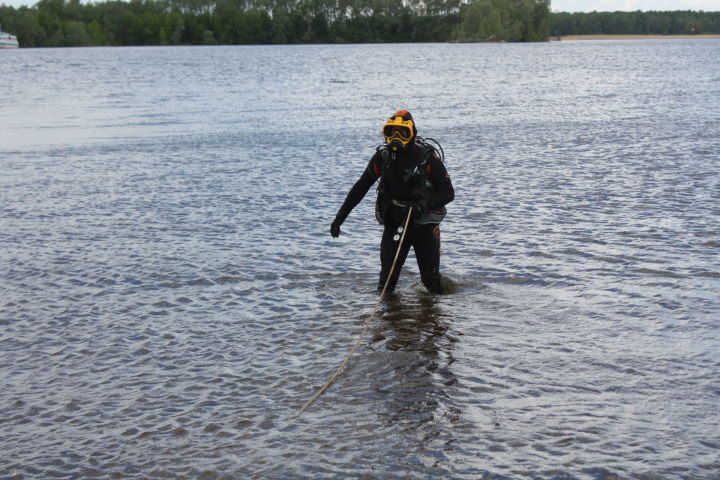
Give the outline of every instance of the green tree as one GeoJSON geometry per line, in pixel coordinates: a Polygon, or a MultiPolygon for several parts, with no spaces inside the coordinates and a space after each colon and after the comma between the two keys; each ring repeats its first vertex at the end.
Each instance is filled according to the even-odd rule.
{"type": "Polygon", "coordinates": [[[113,0],[86,3],[82,0],[39,0],[34,8],[0,6],[0,21],[6,29],[17,35],[22,46],[200,44],[225,43],[376,42],[463,41],[541,41],[552,35],[603,33],[611,34],[653,33],[665,34],[720,33],[720,12],[685,11],[665,12],[630,12],[550,13],[550,0],[460,0],[113,0]]]}
{"type": "Polygon", "coordinates": [[[185,23],[183,18],[179,18],[176,22],[173,30],[170,37],[170,42],[175,45],[181,44],[183,40],[183,35],[185,31],[185,23]]]}
{"type": "Polygon", "coordinates": [[[48,40],[45,28],[39,23],[37,11],[22,7],[18,12],[17,19],[13,30],[16,34],[21,47],[37,47],[47,45],[48,40]]]}
{"type": "Polygon", "coordinates": [[[463,41],[537,41],[546,39],[548,34],[547,23],[549,15],[549,0],[477,0],[465,7],[462,13],[462,20],[455,34],[456,38],[463,41]]]}
{"type": "Polygon", "coordinates": [[[64,25],[65,43],[66,46],[87,46],[92,44],[92,38],[87,32],[84,23],[77,21],[69,21],[64,25]]]}

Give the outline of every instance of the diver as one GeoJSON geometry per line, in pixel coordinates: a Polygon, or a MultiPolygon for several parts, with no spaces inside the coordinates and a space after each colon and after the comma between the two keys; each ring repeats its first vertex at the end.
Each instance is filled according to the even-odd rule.
{"type": "Polygon", "coordinates": [[[388,283],[387,292],[393,292],[411,245],[414,250],[420,272],[422,282],[430,293],[444,293],[439,270],[440,258],[440,223],[446,214],[445,205],[454,199],[454,190],[441,156],[433,145],[419,137],[411,113],[406,110],[398,110],[386,122],[382,131],[386,143],[378,147],[362,175],[351,189],[331,225],[330,231],[333,238],[340,236],[340,227],[354,207],[358,205],[375,182],[379,181],[375,211],[378,222],[384,226],[380,249],[381,267],[377,292],[382,292],[393,264],[406,217],[412,212],[412,220],[408,226],[393,274],[388,283]]]}

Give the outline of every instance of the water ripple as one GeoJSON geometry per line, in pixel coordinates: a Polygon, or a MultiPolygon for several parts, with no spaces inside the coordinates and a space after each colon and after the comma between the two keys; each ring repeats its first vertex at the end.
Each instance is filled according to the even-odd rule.
{"type": "Polygon", "coordinates": [[[0,132],[0,262],[4,273],[0,289],[0,437],[2,478],[341,478],[713,479],[720,470],[719,371],[718,163],[719,109],[714,42],[555,42],[538,45],[291,46],[24,50],[2,67],[18,87],[0,95],[5,128],[0,132]],[[328,236],[329,222],[378,141],[378,120],[401,105],[413,109],[421,133],[442,140],[457,196],[443,225],[443,267],[450,294],[435,298],[423,289],[411,254],[395,295],[383,303],[344,374],[302,417],[293,415],[334,371],[375,309],[379,234],[368,198],[350,215],[337,241],[328,236]],[[428,67],[399,88],[394,73],[397,59],[428,67]]]}

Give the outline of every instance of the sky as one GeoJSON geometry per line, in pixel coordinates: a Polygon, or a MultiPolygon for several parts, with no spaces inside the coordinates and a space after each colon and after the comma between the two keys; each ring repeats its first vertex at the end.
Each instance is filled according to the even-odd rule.
{"type": "Polygon", "coordinates": [[[720,0],[551,0],[551,11],[578,12],[603,11],[634,11],[638,10],[647,11],[651,10],[662,11],[689,10],[720,11],[720,0]]]}
{"type": "MultiPolygon", "coordinates": [[[[720,11],[720,0],[551,0],[551,9],[554,11],[577,12],[604,11],[613,11],[658,10],[662,11],[675,10],[691,10],[720,11]]],[[[34,5],[39,0],[0,0],[0,5],[4,4],[15,7],[34,5]]]]}

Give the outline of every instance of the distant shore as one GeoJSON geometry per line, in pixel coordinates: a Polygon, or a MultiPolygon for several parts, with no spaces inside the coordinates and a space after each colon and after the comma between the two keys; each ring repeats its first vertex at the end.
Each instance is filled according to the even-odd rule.
{"type": "Polygon", "coordinates": [[[549,38],[554,41],[581,40],[624,40],[647,39],[698,39],[707,38],[720,39],[720,34],[708,34],[686,35],[614,35],[600,34],[594,35],[591,34],[587,35],[578,35],[556,36],[549,38]]]}

